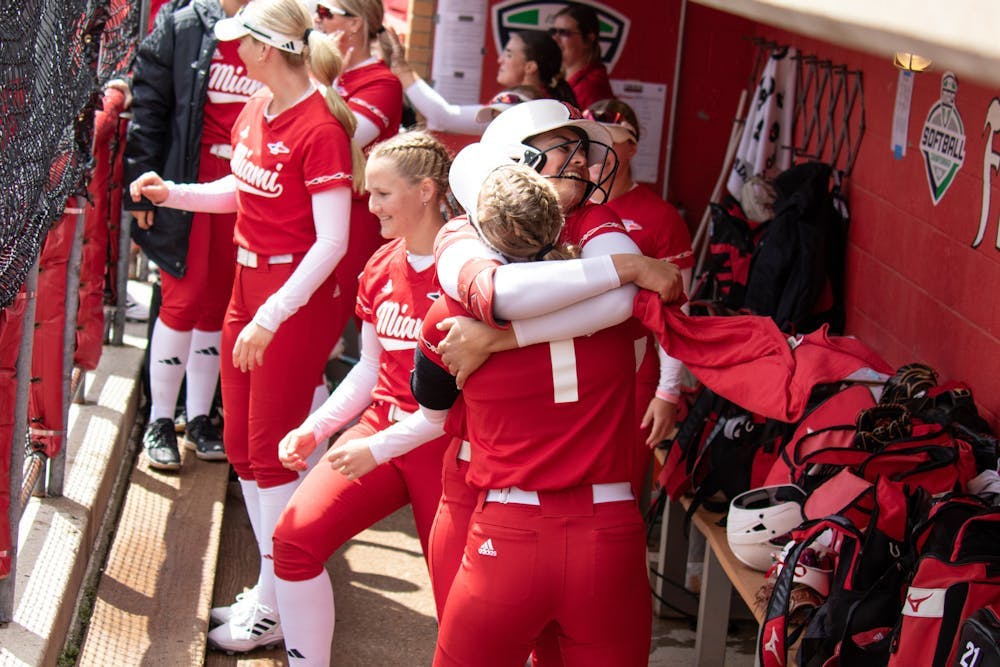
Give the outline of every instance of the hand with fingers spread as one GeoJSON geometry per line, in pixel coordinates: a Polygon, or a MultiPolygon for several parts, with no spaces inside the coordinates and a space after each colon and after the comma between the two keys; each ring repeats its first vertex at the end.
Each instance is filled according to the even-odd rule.
{"type": "Polygon", "coordinates": [[[386,53],[380,42],[380,49],[382,53],[382,59],[390,68],[393,74],[397,76],[405,89],[414,83],[417,77],[412,67],[406,59],[405,48],[397,32],[392,27],[386,27],[386,33],[388,36],[388,40],[391,45],[391,51],[386,53]]]}
{"type": "Polygon", "coordinates": [[[263,365],[264,351],[274,337],[274,333],[251,321],[242,330],[238,336],[233,349],[232,358],[233,366],[244,372],[251,371],[263,365]]]}
{"type": "Polygon", "coordinates": [[[308,465],[307,460],[315,449],[317,444],[315,436],[311,429],[299,427],[285,435],[279,443],[278,450],[279,459],[284,467],[290,470],[299,471],[305,471],[308,465]]]}
{"type": "Polygon", "coordinates": [[[331,467],[341,473],[350,481],[355,481],[374,469],[377,465],[368,443],[368,438],[358,438],[348,439],[340,438],[331,448],[324,457],[331,467]]]}

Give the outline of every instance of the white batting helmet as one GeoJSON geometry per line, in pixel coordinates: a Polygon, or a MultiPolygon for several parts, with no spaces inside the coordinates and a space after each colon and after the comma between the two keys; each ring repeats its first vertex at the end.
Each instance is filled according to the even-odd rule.
{"type": "MultiPolygon", "coordinates": [[[[580,137],[579,144],[572,152],[585,151],[587,165],[598,172],[591,174],[584,202],[588,199],[594,191],[600,191],[606,200],[619,161],[612,148],[613,140],[608,130],[599,123],[584,118],[578,110],[566,103],[550,99],[527,101],[504,110],[488,125],[482,136],[481,143],[490,145],[512,147],[521,152],[521,160],[540,172],[547,158],[546,153],[552,149],[540,150],[531,144],[532,138],[558,128],[572,128],[580,137]]],[[[561,169],[553,178],[567,178],[561,169]]]]}

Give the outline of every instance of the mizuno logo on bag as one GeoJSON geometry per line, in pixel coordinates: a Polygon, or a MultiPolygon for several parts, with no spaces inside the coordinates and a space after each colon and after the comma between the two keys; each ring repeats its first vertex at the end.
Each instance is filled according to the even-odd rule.
{"type": "Polygon", "coordinates": [[[498,555],[496,550],[494,548],[491,538],[488,538],[478,549],[478,553],[485,556],[495,557],[498,555]]]}
{"type": "Polygon", "coordinates": [[[944,605],[945,589],[935,588],[920,588],[911,586],[908,590],[902,610],[903,615],[907,616],[929,618],[941,618],[944,613],[944,605]]]}

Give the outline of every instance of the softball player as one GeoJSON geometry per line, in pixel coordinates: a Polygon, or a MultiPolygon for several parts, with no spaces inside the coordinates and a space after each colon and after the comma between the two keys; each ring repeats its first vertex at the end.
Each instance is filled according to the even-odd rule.
{"type": "MultiPolygon", "coordinates": [[[[144,437],[144,451],[152,469],[177,470],[181,465],[173,419],[181,383],[186,378],[186,443],[202,459],[223,461],[226,457],[220,434],[208,418],[219,377],[219,351],[222,325],[235,267],[232,240],[235,214],[168,211],[156,212],[156,231],[148,230],[155,215],[150,201],[127,202],[137,220],[132,237],[161,268],[162,302],[150,342],[150,418],[144,437]]],[[[262,84],[248,76],[233,43],[217,42],[212,29],[216,21],[237,11],[245,1],[196,0],[179,10],[168,6],[160,15],[155,29],[140,45],[133,77],[134,103],[125,156],[128,181],[149,170],[162,171],[168,178],[208,183],[230,174],[230,130],[243,105],[262,84]]]]}
{"type": "Polygon", "coordinates": [[[543,31],[523,30],[512,34],[497,61],[499,67],[496,81],[505,88],[484,105],[457,105],[449,103],[417,74],[406,60],[403,46],[394,32],[390,30],[390,50],[382,50],[391,56],[391,70],[399,78],[411,103],[425,117],[427,126],[430,130],[480,136],[487,125],[498,112],[514,104],[533,99],[548,97],[576,104],[572,91],[561,75],[561,54],[554,40],[543,31]]]}
{"type": "Polygon", "coordinates": [[[155,174],[145,174],[130,185],[133,200],[143,195],[155,203],[175,208],[238,212],[234,235],[238,248],[235,280],[223,328],[222,350],[232,350],[232,362],[221,364],[227,454],[239,477],[261,555],[260,574],[254,598],[208,635],[211,646],[240,652],[279,641],[283,637],[276,608],[271,539],[278,518],[297,485],[299,474],[282,466],[277,455],[278,441],[308,415],[313,393],[338,334],[333,327],[338,307],[333,269],[346,250],[352,185],[363,187],[363,155],[351,139],[355,118],[331,84],[340,71],[341,59],[330,41],[311,31],[312,18],[296,0],[256,0],[238,14],[215,25],[219,41],[239,40],[238,52],[250,75],[267,86],[250,99],[232,128],[232,175],[215,183],[185,186],[168,183],[155,174]],[[327,86],[325,95],[316,90],[309,72],[327,86]]]}
{"type": "Polygon", "coordinates": [[[556,14],[553,27],[548,30],[558,44],[562,54],[562,65],[580,108],[586,108],[597,101],[614,97],[607,70],[603,63],[599,39],[600,35],[600,25],[598,17],[593,7],[581,3],[571,2],[556,14]]]}
{"type": "MultiPolygon", "coordinates": [[[[632,452],[623,445],[634,426],[630,393],[632,378],[620,370],[635,363],[629,326],[619,325],[580,339],[533,345],[492,356],[465,384],[463,416],[471,445],[469,484],[480,491],[468,533],[462,565],[452,585],[442,619],[435,664],[521,665],[546,628],[558,628],[564,658],[571,664],[644,664],[649,651],[649,611],[643,530],[627,478],[632,452]],[[617,390],[625,394],[625,402],[611,397],[617,390]]],[[[439,316],[463,314],[465,309],[450,299],[434,306],[424,325],[424,339],[417,362],[413,391],[421,402],[439,408],[458,392],[440,379],[444,371],[426,362],[427,357],[441,363],[432,346],[444,335],[432,325],[439,316]]],[[[551,187],[548,211],[543,198],[524,198],[527,187],[512,190],[543,219],[559,216],[559,207],[551,187]]],[[[519,215],[515,205],[489,177],[484,191],[502,206],[487,206],[511,219],[519,215]]],[[[492,221],[486,215],[478,221],[484,237],[502,249],[508,247],[491,235],[492,221]]],[[[551,242],[526,256],[539,259],[552,254],[551,242]]],[[[525,241],[524,231],[511,229],[508,237],[525,241]]]]}
{"type": "MultiPolygon", "coordinates": [[[[627,232],[646,256],[670,261],[679,267],[684,284],[685,295],[689,292],[694,261],[689,232],[685,223],[675,208],[660,198],[648,186],[634,182],[630,163],[636,154],[640,133],[638,120],[633,110],[622,100],[610,99],[599,101],[583,112],[584,116],[602,124],[611,134],[619,165],[615,179],[610,188],[607,206],[620,215],[627,232]]],[[[637,418],[640,424],[638,466],[633,480],[635,492],[639,493],[643,487],[651,458],[648,449],[656,445],[669,435],[674,426],[683,368],[682,364],[668,355],[647,335],[644,342],[646,350],[637,374],[636,393],[637,418]]],[[[681,309],[687,311],[686,303],[681,309]]]]}
{"type": "Polygon", "coordinates": [[[274,552],[279,608],[284,625],[285,643],[291,665],[328,665],[335,620],[333,590],[323,564],[343,543],[399,508],[411,503],[423,549],[441,493],[441,459],[448,440],[440,429],[411,414],[418,408],[408,388],[421,321],[440,291],[433,266],[433,241],[443,222],[440,211],[445,202],[449,156],[441,144],[425,133],[404,133],[372,148],[366,171],[371,210],[379,219],[383,236],[392,240],[376,251],[361,276],[356,312],[362,323],[362,357],[327,402],[279,443],[279,456],[288,469],[303,470],[315,445],[361,415],[358,423],[345,431],[320,463],[308,473],[283,513],[274,533],[274,552]],[[402,436],[420,439],[425,445],[395,458],[394,444],[402,436]]]}
{"type": "MultiPolygon", "coordinates": [[[[384,10],[382,0],[320,0],[314,6],[313,20],[317,29],[335,39],[337,47],[344,56],[343,71],[334,84],[358,120],[354,140],[366,150],[376,142],[388,140],[399,131],[402,113],[402,89],[399,81],[384,62],[372,55],[371,44],[377,40],[385,53],[389,48],[389,39],[383,26],[384,10]]],[[[367,192],[357,192],[352,203],[348,250],[336,269],[337,284],[343,295],[338,333],[342,331],[353,311],[359,275],[370,257],[384,241],[378,231],[378,221],[369,210],[367,192]]]]}

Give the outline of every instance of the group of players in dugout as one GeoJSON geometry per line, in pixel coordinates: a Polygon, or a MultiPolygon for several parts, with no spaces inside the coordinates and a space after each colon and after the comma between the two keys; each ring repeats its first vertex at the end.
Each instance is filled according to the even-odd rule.
{"type": "Polygon", "coordinates": [[[207,460],[228,460],[237,474],[260,554],[259,581],[228,606],[213,608],[210,647],[242,652],[284,640],[290,665],[328,665],[335,620],[333,590],[323,564],[346,540],[409,503],[427,559],[440,623],[434,665],[523,665],[530,655],[541,665],[645,665],[651,630],[644,526],[635,500],[654,445],[673,427],[681,369],[631,317],[638,290],[652,290],[665,304],[682,301],[692,268],[689,232],[677,212],[630,174],[641,128],[631,108],[614,99],[597,49],[597,20],[590,7],[568,4],[547,34],[531,31],[514,34],[498,59],[501,93],[483,105],[450,105],[412,71],[395,34],[383,28],[382,0],[320,0],[311,8],[296,0],[194,0],[165,4],[139,51],[132,83],[134,102],[126,154],[134,238],[161,270],[162,303],[150,344],[151,412],[143,447],[150,466],[165,471],[181,468],[173,416],[185,378],[186,445],[207,460]],[[324,367],[352,314],[360,324],[361,358],[327,399],[324,367]],[[454,157],[427,131],[400,132],[403,89],[431,128],[483,135],[454,157]],[[221,436],[209,416],[219,380],[224,418],[221,436]]]}

